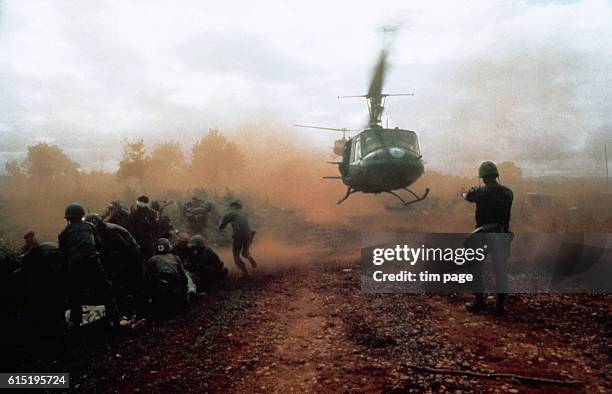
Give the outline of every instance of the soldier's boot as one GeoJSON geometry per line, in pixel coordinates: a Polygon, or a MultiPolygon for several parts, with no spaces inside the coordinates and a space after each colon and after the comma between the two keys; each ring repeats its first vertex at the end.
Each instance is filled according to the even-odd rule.
{"type": "Polygon", "coordinates": [[[249,275],[246,266],[240,257],[239,253],[234,255],[234,260],[235,264],[240,270],[242,273],[243,277],[248,277],[249,275]]]}
{"type": "Polygon", "coordinates": [[[480,293],[476,293],[475,296],[474,300],[470,302],[466,302],[465,305],[466,309],[470,312],[476,312],[481,310],[485,308],[486,304],[485,303],[485,299],[484,294],[480,293]]]}
{"type": "Polygon", "coordinates": [[[253,269],[256,269],[257,267],[257,263],[255,259],[249,254],[247,257],[253,269]]]}
{"type": "Polygon", "coordinates": [[[506,313],[506,311],[505,306],[504,306],[507,294],[503,293],[498,293],[496,298],[496,302],[493,311],[494,314],[501,315],[505,313],[506,313]]]}

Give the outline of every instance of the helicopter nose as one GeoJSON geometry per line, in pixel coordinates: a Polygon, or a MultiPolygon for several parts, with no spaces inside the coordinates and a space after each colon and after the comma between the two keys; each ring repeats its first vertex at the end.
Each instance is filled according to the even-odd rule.
{"type": "Polygon", "coordinates": [[[392,147],[388,149],[388,151],[391,157],[399,159],[405,156],[406,154],[405,150],[402,149],[397,147],[392,147]]]}

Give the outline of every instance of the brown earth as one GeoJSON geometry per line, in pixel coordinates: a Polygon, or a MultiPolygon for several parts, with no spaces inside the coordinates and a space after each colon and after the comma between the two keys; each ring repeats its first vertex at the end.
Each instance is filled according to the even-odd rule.
{"type": "Polygon", "coordinates": [[[611,296],[607,295],[555,295],[511,296],[508,303],[509,315],[497,317],[487,312],[474,315],[467,312],[462,305],[469,296],[451,295],[364,294],[360,290],[358,257],[338,255],[337,250],[359,250],[355,233],[312,227],[296,245],[297,254],[280,253],[283,262],[276,261],[271,251],[260,262],[260,270],[249,279],[233,279],[218,293],[198,296],[188,312],[168,321],[150,322],[141,331],[121,336],[95,351],[94,358],[72,378],[79,388],[104,392],[406,392],[545,392],[550,393],[611,392],[609,345],[611,296]],[[506,372],[537,377],[582,381],[579,385],[531,385],[508,379],[489,379],[420,372],[407,368],[407,364],[438,368],[484,372],[506,372]],[[318,240],[318,248],[304,248],[304,239],[318,240]]]}

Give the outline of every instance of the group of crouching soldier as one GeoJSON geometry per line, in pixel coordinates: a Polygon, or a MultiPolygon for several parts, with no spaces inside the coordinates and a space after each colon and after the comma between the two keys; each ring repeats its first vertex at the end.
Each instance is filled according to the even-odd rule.
{"type": "MultiPolygon", "coordinates": [[[[69,327],[74,328],[83,324],[83,305],[104,305],[104,314],[111,327],[116,328],[129,325],[143,317],[168,317],[187,307],[194,294],[214,291],[229,274],[218,254],[206,244],[205,239],[200,233],[191,236],[186,233],[170,234],[169,220],[162,221],[159,206],[152,208],[146,195],[137,199],[135,207],[129,213],[118,204],[112,202],[104,216],[94,213],[87,214],[79,203],[71,203],[66,207],[64,217],[68,223],[58,236],[58,244],[51,242],[38,243],[33,233],[24,235],[26,242],[19,257],[2,263],[3,290],[1,303],[15,307],[12,321],[31,327],[40,327],[41,323],[59,325],[67,322],[69,327]],[[20,286],[23,291],[11,292],[11,285],[16,289],[20,286]]],[[[240,255],[250,260],[253,267],[257,266],[249,251],[252,235],[240,201],[234,200],[221,223],[221,229],[231,222],[234,232],[234,258],[243,275],[248,273],[240,255]]]]}

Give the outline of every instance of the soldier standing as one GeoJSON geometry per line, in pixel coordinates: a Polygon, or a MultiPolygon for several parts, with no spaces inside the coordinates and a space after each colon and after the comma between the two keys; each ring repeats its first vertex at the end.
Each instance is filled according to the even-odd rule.
{"type": "MultiPolygon", "coordinates": [[[[486,238],[491,240],[488,251],[491,255],[496,281],[495,287],[497,293],[495,309],[496,313],[505,313],[504,303],[507,295],[507,260],[509,256],[512,235],[509,227],[513,197],[512,190],[498,182],[499,173],[496,164],[490,161],[484,161],[479,168],[479,177],[483,179],[484,186],[474,187],[464,195],[465,200],[476,204],[475,220],[477,229],[473,233],[496,233],[486,238]]],[[[475,276],[475,284],[478,288],[474,301],[466,303],[466,308],[472,312],[485,308],[485,298],[482,292],[482,270],[478,269],[475,276]]]]}
{"type": "Polygon", "coordinates": [[[233,230],[233,241],[232,250],[235,263],[246,277],[248,273],[246,266],[240,256],[247,258],[251,264],[252,268],[257,268],[257,263],[250,253],[250,246],[256,231],[251,231],[246,214],[242,208],[242,203],[237,198],[231,202],[229,211],[225,214],[219,227],[222,231],[230,222],[233,230]]]}
{"type": "Polygon", "coordinates": [[[154,245],[155,239],[154,237],[157,232],[157,220],[155,212],[149,207],[149,198],[145,195],[138,197],[136,207],[130,214],[127,228],[134,237],[140,246],[141,252],[145,262],[154,254],[154,245]]]}
{"type": "Polygon", "coordinates": [[[60,250],[68,265],[70,289],[71,320],[74,327],[78,327],[82,319],[82,308],[84,292],[88,289],[93,289],[105,305],[106,315],[113,326],[118,327],[119,319],[118,309],[112,293],[112,288],[102,264],[100,253],[101,244],[94,226],[90,223],[83,221],[85,213],[84,208],[76,203],[70,203],[65,210],[65,219],[69,222],[58,237],[60,250]]]}

